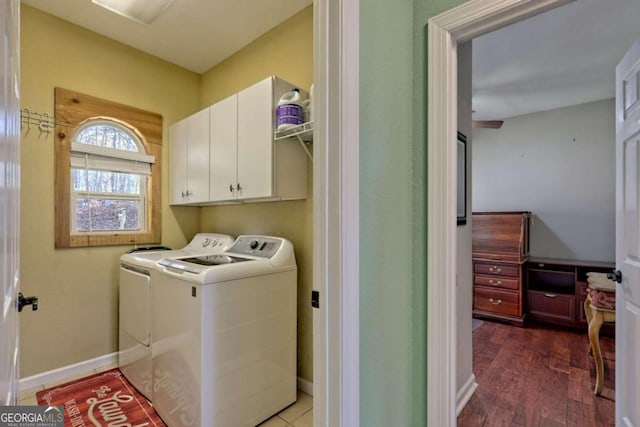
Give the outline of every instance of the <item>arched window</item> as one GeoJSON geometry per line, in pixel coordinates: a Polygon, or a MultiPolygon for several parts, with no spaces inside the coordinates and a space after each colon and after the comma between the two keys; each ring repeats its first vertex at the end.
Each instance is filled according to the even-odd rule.
{"type": "Polygon", "coordinates": [[[71,150],[71,188],[70,207],[71,233],[130,232],[144,232],[147,228],[146,213],[147,179],[151,172],[151,166],[155,160],[153,156],[147,155],[141,139],[132,128],[116,120],[102,118],[86,120],[76,128],[72,137],[71,150]]]}
{"type": "Polygon", "coordinates": [[[161,115],[66,89],[55,88],[55,248],[161,243],[161,163],[163,127],[161,115]]]}

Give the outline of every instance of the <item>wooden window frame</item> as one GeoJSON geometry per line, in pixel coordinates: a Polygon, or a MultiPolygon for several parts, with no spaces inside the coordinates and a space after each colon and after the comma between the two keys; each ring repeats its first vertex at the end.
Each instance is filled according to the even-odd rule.
{"type": "Polygon", "coordinates": [[[66,248],[157,243],[161,242],[161,192],[162,116],[158,114],[62,88],[55,87],[55,139],[54,162],[55,248],[66,248]],[[71,234],[71,201],[70,174],[71,138],[76,127],[89,119],[102,119],[120,122],[136,132],[148,154],[155,157],[155,162],[151,166],[151,173],[147,181],[147,201],[145,210],[147,229],[143,232],[128,232],[71,234]]]}

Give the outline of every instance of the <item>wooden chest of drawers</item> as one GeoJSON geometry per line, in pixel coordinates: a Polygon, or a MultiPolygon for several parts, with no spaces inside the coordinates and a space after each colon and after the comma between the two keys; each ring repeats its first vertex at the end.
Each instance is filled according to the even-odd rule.
{"type": "Polygon", "coordinates": [[[473,267],[474,293],[473,316],[505,320],[519,326],[523,325],[524,320],[525,300],[524,283],[526,279],[524,266],[529,254],[529,228],[530,212],[473,212],[473,267]]]}
{"type": "Polygon", "coordinates": [[[522,288],[523,278],[523,263],[508,262],[496,262],[488,260],[474,259],[473,263],[474,275],[474,309],[473,313],[475,317],[488,317],[511,321],[513,324],[521,325],[523,321],[523,311],[524,305],[522,288]]]}

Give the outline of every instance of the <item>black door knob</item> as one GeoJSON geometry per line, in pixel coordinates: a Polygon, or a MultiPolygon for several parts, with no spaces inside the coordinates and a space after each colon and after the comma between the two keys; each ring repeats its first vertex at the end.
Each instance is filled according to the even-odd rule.
{"type": "Polygon", "coordinates": [[[24,297],[22,293],[20,292],[19,291],[17,304],[18,306],[18,311],[21,312],[23,308],[27,305],[31,305],[32,306],[32,310],[35,311],[38,309],[38,297],[34,296],[28,297],[24,297]]]}
{"type": "Polygon", "coordinates": [[[607,278],[618,283],[621,283],[622,281],[622,274],[620,270],[614,270],[613,272],[607,273],[607,278]]]}

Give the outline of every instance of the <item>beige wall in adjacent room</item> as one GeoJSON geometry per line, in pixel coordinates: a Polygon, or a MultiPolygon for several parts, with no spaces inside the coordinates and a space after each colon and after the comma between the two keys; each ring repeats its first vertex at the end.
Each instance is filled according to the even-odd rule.
{"type": "MultiPolygon", "coordinates": [[[[37,313],[27,309],[20,314],[21,378],[111,353],[117,350],[118,316],[118,259],[128,246],[54,250],[53,136],[39,131],[34,126],[22,129],[21,154],[21,290],[26,295],[38,295],[40,304],[37,313]]],[[[54,109],[54,87],[59,86],[158,113],[163,116],[163,179],[162,244],[180,248],[197,232],[200,224],[200,210],[192,208],[174,208],[167,205],[167,151],[168,125],[198,109],[200,96],[200,76],[164,61],[24,5],[21,10],[21,106],[35,112],[52,114],[54,109]]]]}
{"type": "Polygon", "coordinates": [[[615,160],[616,146],[615,99],[606,99],[598,101],[506,118],[501,129],[473,129],[473,211],[532,211],[533,217],[530,233],[530,255],[537,257],[601,261],[615,261],[615,160]],[[498,174],[495,168],[500,165],[498,174]]]}
{"type": "MultiPolygon", "coordinates": [[[[312,162],[308,160],[308,189],[307,200],[218,206],[202,208],[201,217],[201,227],[203,231],[216,231],[234,235],[247,234],[262,234],[279,236],[289,239],[294,244],[298,270],[298,375],[307,380],[312,381],[313,371],[312,310],[310,306],[310,296],[312,285],[313,228],[312,207],[312,162]]],[[[309,6],[213,68],[202,76],[201,108],[206,107],[271,75],[275,75],[308,91],[313,79],[313,7],[309,6]]]]}

